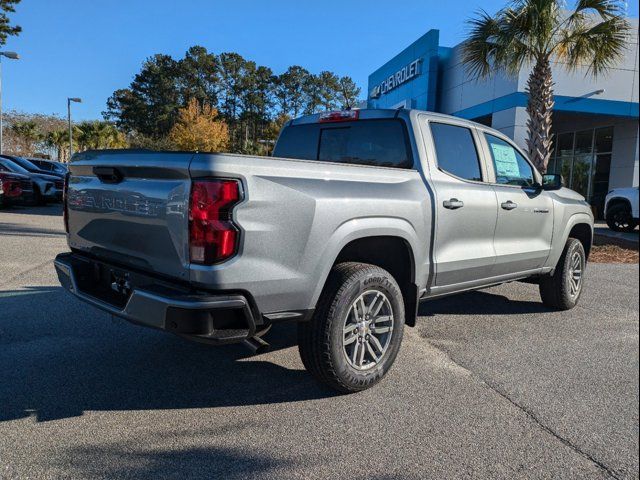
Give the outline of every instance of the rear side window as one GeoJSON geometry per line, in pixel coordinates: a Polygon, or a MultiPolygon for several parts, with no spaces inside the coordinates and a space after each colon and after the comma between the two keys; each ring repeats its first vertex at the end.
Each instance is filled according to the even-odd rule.
{"type": "Polygon", "coordinates": [[[468,128],[439,123],[431,123],[430,126],[435,146],[438,166],[440,169],[462,179],[476,181],[482,181],[479,157],[471,131],[468,128]]]}
{"type": "Polygon", "coordinates": [[[404,123],[397,119],[386,119],[382,120],[363,120],[351,122],[294,125],[284,129],[276,145],[273,156],[281,157],[375,166],[403,168],[413,168],[413,162],[410,151],[408,137],[404,123]]]}

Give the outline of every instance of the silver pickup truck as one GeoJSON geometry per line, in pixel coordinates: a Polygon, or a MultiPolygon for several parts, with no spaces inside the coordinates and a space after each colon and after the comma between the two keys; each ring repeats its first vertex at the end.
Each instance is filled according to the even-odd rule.
{"type": "Polygon", "coordinates": [[[457,118],[415,110],[354,110],[306,116],[289,122],[281,132],[272,158],[231,154],[134,151],[95,151],[77,155],[71,164],[65,192],[65,220],[71,252],[58,255],[55,264],[61,284],[81,300],[138,324],[165,330],[193,340],[215,344],[241,342],[257,350],[267,345],[262,338],[274,322],[298,321],[299,350],[304,366],[319,380],[344,393],[370,388],[388,372],[399,350],[405,325],[414,326],[420,301],[517,280],[538,283],[543,303],[553,309],[571,309],[579,300],[593,233],[593,216],[583,197],[563,187],[559,176],[541,176],[509,138],[490,128],[457,118]]]}

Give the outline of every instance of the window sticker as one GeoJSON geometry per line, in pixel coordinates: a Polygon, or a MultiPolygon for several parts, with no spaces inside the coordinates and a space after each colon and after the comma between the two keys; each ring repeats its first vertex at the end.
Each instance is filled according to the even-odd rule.
{"type": "Polygon", "coordinates": [[[493,143],[491,143],[491,147],[496,167],[496,175],[499,177],[520,177],[520,171],[515,151],[512,147],[493,143]]]}

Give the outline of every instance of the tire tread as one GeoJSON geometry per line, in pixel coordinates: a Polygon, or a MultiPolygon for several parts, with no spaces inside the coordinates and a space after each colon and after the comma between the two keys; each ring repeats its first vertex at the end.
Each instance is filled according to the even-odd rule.
{"type": "Polygon", "coordinates": [[[584,249],[581,242],[575,238],[569,238],[558,262],[554,274],[540,279],[539,286],[540,293],[543,304],[549,308],[562,311],[571,309],[576,305],[579,298],[572,299],[566,284],[566,279],[567,271],[570,267],[570,257],[568,253],[579,247],[584,257],[584,249]]]}
{"type": "Polygon", "coordinates": [[[367,380],[359,382],[355,386],[353,382],[346,383],[338,373],[331,355],[331,341],[332,323],[337,320],[338,299],[345,295],[347,290],[352,287],[352,281],[363,276],[370,274],[384,275],[393,281],[394,286],[399,294],[400,290],[390,274],[381,268],[374,265],[354,262],[345,262],[335,265],[330,273],[311,320],[298,325],[298,346],[301,359],[306,369],[319,381],[342,393],[350,393],[368,388],[379,381],[385,372],[377,371],[371,374],[367,380]]]}

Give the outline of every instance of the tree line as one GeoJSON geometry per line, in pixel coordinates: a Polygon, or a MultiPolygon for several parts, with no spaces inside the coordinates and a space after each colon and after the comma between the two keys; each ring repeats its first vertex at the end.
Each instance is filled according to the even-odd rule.
{"type": "MultiPolygon", "coordinates": [[[[74,151],[107,148],[145,148],[167,150],[227,151],[240,153],[269,154],[282,126],[288,119],[325,110],[341,109],[356,106],[360,90],[349,76],[341,77],[329,71],[314,74],[300,66],[292,66],[280,74],[274,74],[270,68],[258,65],[236,53],[214,54],[199,46],[193,46],[178,61],[165,54],[154,55],[145,61],[128,88],[116,90],[108,100],[103,120],[79,122],[73,125],[74,151]]],[[[24,156],[42,156],[68,161],[69,137],[67,122],[59,116],[10,112],[6,115],[5,152],[24,156]]]]}
{"type": "Polygon", "coordinates": [[[209,123],[203,131],[214,131],[223,136],[222,142],[229,151],[248,153],[263,153],[276,137],[281,126],[287,119],[320,111],[352,107],[356,105],[360,90],[349,76],[341,77],[328,70],[315,74],[298,65],[292,66],[282,73],[277,75],[268,67],[258,65],[236,53],[213,54],[201,46],[192,46],[182,58],[177,60],[166,54],[156,54],[145,61],[128,88],[116,90],[108,100],[104,118],[126,134],[133,146],[164,148],[175,147],[180,138],[176,131],[181,123],[183,133],[187,133],[188,121],[209,123]],[[219,127],[222,121],[227,128],[219,127]]]}
{"type": "MultiPolygon", "coordinates": [[[[28,157],[36,156],[56,159],[62,161],[68,161],[69,140],[68,121],[53,115],[20,113],[12,111],[5,114],[5,124],[4,149],[6,153],[28,157]]],[[[73,125],[73,137],[74,151],[81,151],[91,149],[116,148],[124,148],[129,145],[126,136],[111,123],[99,120],[78,122],[73,125]]]]}

